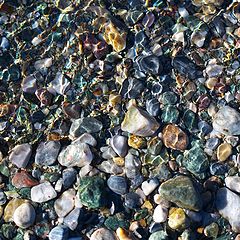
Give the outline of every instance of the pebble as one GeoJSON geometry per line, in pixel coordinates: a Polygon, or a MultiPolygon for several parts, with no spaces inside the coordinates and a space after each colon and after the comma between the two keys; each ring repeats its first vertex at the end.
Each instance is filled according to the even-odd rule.
{"type": "Polygon", "coordinates": [[[121,125],[121,129],[130,133],[134,134],[138,136],[142,136],[144,137],[153,135],[157,130],[159,127],[159,123],[151,116],[146,112],[143,110],[132,105],[133,106],[130,106],[126,114],[125,115],[124,120],[121,125]]]}
{"type": "Polygon", "coordinates": [[[107,180],[107,184],[110,189],[114,192],[120,195],[124,195],[127,191],[127,182],[125,178],[121,176],[109,176],[111,177],[107,180]]]}
{"type": "Polygon", "coordinates": [[[6,203],[7,199],[5,194],[1,189],[0,192],[0,206],[4,205],[6,203]]]}
{"type": "Polygon", "coordinates": [[[155,178],[147,180],[142,183],[141,187],[145,195],[146,196],[150,195],[159,185],[159,182],[157,178],[155,178]]]}
{"type": "Polygon", "coordinates": [[[217,138],[209,138],[206,142],[206,143],[205,147],[209,149],[214,150],[217,148],[220,143],[220,140],[217,138]]]}
{"type": "Polygon", "coordinates": [[[125,157],[127,155],[128,149],[128,145],[127,143],[128,139],[126,137],[118,135],[116,135],[110,139],[110,144],[113,149],[117,154],[117,155],[121,157],[125,157]]]}
{"type": "Polygon", "coordinates": [[[168,180],[160,185],[159,189],[159,193],[162,198],[166,199],[166,200],[174,203],[180,207],[185,208],[190,210],[199,211],[202,207],[202,202],[201,197],[198,191],[189,177],[185,176],[178,176],[176,177],[168,180]]]}
{"type": "Polygon", "coordinates": [[[77,143],[85,143],[93,147],[96,147],[97,143],[96,139],[90,134],[89,133],[85,133],[83,134],[71,143],[79,144],[77,143]]]}
{"type": "Polygon", "coordinates": [[[219,212],[224,218],[228,219],[228,220],[232,227],[232,230],[235,232],[240,233],[240,197],[227,188],[223,187],[224,188],[220,188],[217,192],[216,199],[215,204],[216,202],[216,207],[219,212]]]}
{"type": "Polygon", "coordinates": [[[127,178],[132,179],[136,178],[140,173],[141,163],[140,159],[136,156],[134,155],[129,152],[125,158],[125,170],[127,178]]]}
{"type": "Polygon", "coordinates": [[[77,172],[74,168],[67,168],[63,170],[62,177],[63,181],[63,185],[65,189],[69,188],[74,182],[76,180],[77,172]]]}
{"type": "Polygon", "coordinates": [[[229,176],[225,178],[225,183],[226,187],[227,187],[233,191],[239,193],[240,193],[240,177],[238,176],[229,176]]]}
{"type": "Polygon", "coordinates": [[[58,157],[58,162],[63,166],[69,167],[73,167],[77,166],[78,167],[82,167],[86,165],[90,164],[93,159],[93,155],[89,146],[85,143],[80,143],[78,144],[71,144],[61,151],[58,157]]]}
{"type": "Polygon", "coordinates": [[[92,235],[91,234],[90,240],[117,240],[117,237],[114,232],[111,231],[105,228],[100,228],[96,230],[95,230],[92,235]]]}
{"type": "Polygon", "coordinates": [[[76,193],[74,189],[70,189],[66,191],[62,193],[62,194],[54,203],[54,208],[56,213],[60,218],[64,217],[74,208],[75,202],[75,197],[76,193]]]}
{"type": "Polygon", "coordinates": [[[57,195],[56,191],[54,189],[50,183],[49,182],[45,182],[31,188],[31,200],[34,202],[40,203],[50,201],[48,200],[54,199],[57,195]]]}
{"type": "Polygon", "coordinates": [[[152,116],[158,116],[160,113],[160,105],[159,101],[155,98],[153,98],[146,101],[146,109],[148,113],[152,116]]]}
{"type": "Polygon", "coordinates": [[[144,85],[142,81],[132,78],[128,78],[130,79],[127,79],[123,82],[122,87],[120,92],[123,97],[123,98],[127,98],[134,99],[138,98],[144,89],[144,85]]]}
{"type": "Polygon", "coordinates": [[[49,141],[45,142],[41,142],[38,146],[37,151],[36,149],[35,162],[36,164],[42,166],[49,166],[55,163],[56,160],[61,146],[60,142],[56,141],[49,141]]]}
{"type": "Polygon", "coordinates": [[[154,209],[153,216],[153,221],[157,223],[161,223],[166,221],[168,217],[168,209],[160,205],[159,205],[154,209]]]}
{"type": "Polygon", "coordinates": [[[168,125],[164,127],[163,132],[163,141],[164,145],[168,148],[171,148],[175,150],[179,150],[183,151],[187,148],[188,142],[188,138],[186,134],[177,126],[172,124],[168,124],[168,125]]]}
{"type": "Polygon", "coordinates": [[[228,143],[223,143],[219,145],[217,149],[217,157],[219,161],[226,161],[228,158],[232,153],[232,146],[228,143]]]}
{"type": "Polygon", "coordinates": [[[64,219],[64,223],[63,221],[64,225],[66,225],[69,229],[73,230],[72,231],[76,229],[78,225],[78,221],[81,211],[81,209],[80,208],[77,208],[73,209],[64,219]]]}
{"type": "Polygon", "coordinates": [[[27,165],[31,156],[32,152],[32,148],[30,144],[26,143],[24,144],[18,145],[14,147],[11,151],[11,152],[9,156],[9,160],[15,165],[19,168],[25,168],[27,165]]]}
{"type": "Polygon", "coordinates": [[[142,200],[138,194],[133,192],[129,192],[131,193],[127,193],[125,196],[124,206],[125,204],[125,206],[131,209],[135,209],[139,208],[142,204],[143,203],[142,200]]]}
{"type": "Polygon", "coordinates": [[[148,240],[169,240],[168,236],[166,232],[162,230],[155,232],[151,234],[148,240]]]}
{"type": "Polygon", "coordinates": [[[217,238],[219,232],[219,228],[218,224],[213,222],[214,223],[212,223],[204,228],[204,232],[205,236],[209,237],[215,239],[213,238],[217,238]]]}
{"type": "Polygon", "coordinates": [[[60,225],[55,227],[50,231],[49,236],[49,240],[68,240],[69,233],[69,229],[65,226],[64,225],[60,225]]]}
{"type": "Polygon", "coordinates": [[[240,113],[234,109],[228,106],[222,106],[213,118],[213,129],[216,131],[221,133],[225,135],[240,135],[240,113]]]}
{"type": "Polygon", "coordinates": [[[183,209],[181,208],[171,208],[169,211],[169,215],[168,224],[171,229],[178,230],[182,231],[188,227],[189,223],[187,219],[187,217],[183,209]]]}
{"type": "Polygon", "coordinates": [[[32,177],[29,173],[24,170],[20,170],[22,171],[18,172],[13,176],[12,181],[13,186],[14,186],[19,189],[27,187],[32,187],[36,185],[38,185],[38,181],[32,177]]]}
{"type": "Polygon", "coordinates": [[[36,215],[35,210],[31,204],[29,203],[23,203],[15,210],[13,215],[13,219],[16,225],[21,228],[25,229],[33,225],[33,224],[35,220],[36,215]]]}
{"type": "Polygon", "coordinates": [[[132,240],[131,236],[130,238],[128,232],[122,228],[120,226],[116,231],[117,236],[119,239],[120,240],[132,240]]]}

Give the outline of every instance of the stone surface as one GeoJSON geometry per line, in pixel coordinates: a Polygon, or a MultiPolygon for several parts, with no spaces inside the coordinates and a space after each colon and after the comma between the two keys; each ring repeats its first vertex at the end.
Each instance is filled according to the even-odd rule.
{"type": "Polygon", "coordinates": [[[120,195],[124,195],[127,191],[127,182],[125,178],[121,176],[109,176],[111,177],[107,180],[107,184],[110,189],[114,192],[120,195]]]}
{"type": "Polygon", "coordinates": [[[58,157],[58,159],[59,163],[63,166],[70,167],[78,166],[76,167],[82,167],[86,165],[90,164],[93,158],[93,155],[90,148],[89,147],[86,143],[81,143],[77,144],[71,144],[61,151],[58,157]]]}
{"type": "Polygon", "coordinates": [[[5,194],[1,189],[0,192],[0,206],[4,205],[6,203],[7,199],[5,194]]]}
{"type": "Polygon", "coordinates": [[[130,133],[134,134],[138,136],[150,136],[154,134],[160,126],[158,122],[151,116],[148,113],[143,110],[139,108],[134,106],[130,106],[127,112],[126,112],[124,120],[121,125],[121,129],[130,133]]]}
{"type": "Polygon", "coordinates": [[[219,145],[217,149],[217,157],[219,161],[224,161],[228,159],[228,158],[232,153],[232,146],[228,143],[223,143],[219,145]]]}
{"type": "Polygon", "coordinates": [[[171,229],[178,230],[182,231],[188,227],[189,223],[187,219],[186,215],[183,209],[181,208],[171,208],[169,211],[169,215],[168,224],[171,229]]]}
{"type": "Polygon", "coordinates": [[[50,231],[49,236],[49,240],[67,240],[69,235],[69,230],[66,226],[60,225],[55,227],[50,231]]]}
{"type": "Polygon", "coordinates": [[[90,240],[117,240],[117,237],[114,232],[111,231],[105,228],[100,228],[96,230],[95,230],[92,235],[91,234],[90,240]]]}
{"type": "Polygon", "coordinates": [[[25,229],[29,227],[34,223],[36,215],[35,210],[31,204],[29,203],[22,203],[14,212],[13,219],[16,225],[21,228],[25,229]]]}
{"type": "Polygon", "coordinates": [[[231,225],[234,232],[240,233],[240,197],[235,193],[228,189],[224,187],[222,188],[220,188],[217,192],[215,204],[217,209],[222,216],[228,220],[231,225]]]}
{"type": "Polygon", "coordinates": [[[222,106],[216,114],[213,119],[213,129],[225,135],[240,135],[240,113],[234,109],[228,106],[222,106]]]}
{"type": "Polygon", "coordinates": [[[75,144],[81,143],[85,143],[93,147],[95,147],[97,145],[97,141],[96,140],[92,135],[88,133],[85,133],[83,134],[72,142],[73,143],[77,143],[75,144]]]}
{"type": "Polygon", "coordinates": [[[127,141],[128,141],[126,137],[118,135],[116,135],[110,139],[110,144],[113,149],[117,154],[117,155],[121,157],[125,157],[128,151],[128,146],[127,141]]]}
{"type": "Polygon", "coordinates": [[[163,142],[164,144],[167,148],[171,148],[176,150],[180,150],[182,151],[186,149],[188,144],[188,138],[186,134],[177,126],[172,124],[168,124],[170,125],[165,126],[163,130],[163,142]]]}
{"type": "Polygon", "coordinates": [[[14,186],[19,189],[27,187],[31,187],[37,185],[38,185],[38,181],[35,179],[28,173],[24,170],[20,170],[22,171],[18,172],[13,176],[12,181],[13,186],[14,186]]]}
{"type": "Polygon", "coordinates": [[[27,165],[31,156],[32,152],[32,148],[30,144],[26,143],[24,144],[18,145],[14,147],[11,151],[9,158],[10,161],[19,168],[25,168],[27,165]]]}
{"type": "Polygon", "coordinates": [[[201,197],[198,191],[189,177],[185,176],[178,176],[174,178],[169,180],[168,180],[160,185],[159,189],[159,193],[161,197],[169,201],[174,203],[180,207],[196,211],[199,211],[202,207],[202,202],[201,197]]]}
{"type": "Polygon", "coordinates": [[[167,208],[160,205],[159,205],[154,209],[153,216],[153,221],[157,223],[161,223],[166,221],[168,216],[168,210],[167,208]]]}
{"type": "Polygon", "coordinates": [[[76,191],[74,189],[70,189],[66,191],[54,202],[54,208],[58,217],[64,217],[74,208],[75,200],[76,191]]]}
{"type": "Polygon", "coordinates": [[[33,187],[32,186],[31,193],[31,200],[34,202],[43,203],[41,202],[46,202],[50,200],[55,198],[57,195],[56,191],[54,189],[50,183],[49,182],[45,182],[33,187]]]}
{"type": "Polygon", "coordinates": [[[146,196],[150,195],[157,187],[159,184],[159,182],[157,178],[155,178],[147,180],[142,183],[141,187],[143,191],[146,196]]]}
{"type": "Polygon", "coordinates": [[[148,240],[170,240],[168,237],[167,233],[166,232],[161,230],[162,231],[157,231],[151,234],[148,240]]]}
{"type": "Polygon", "coordinates": [[[83,205],[89,208],[97,208],[102,207],[104,206],[106,201],[105,188],[104,180],[101,177],[97,176],[95,177],[84,177],[80,180],[79,189],[79,194],[81,202],[83,205]]]}
{"type": "Polygon", "coordinates": [[[35,157],[35,163],[41,166],[48,166],[54,164],[54,163],[56,160],[61,146],[60,142],[56,141],[48,141],[46,142],[41,142],[38,146],[35,157]]]}
{"type": "Polygon", "coordinates": [[[233,191],[239,193],[240,193],[240,177],[238,176],[229,176],[225,178],[225,183],[226,187],[227,187],[233,191]]]}
{"type": "Polygon", "coordinates": [[[72,210],[64,219],[64,225],[66,225],[69,229],[74,230],[76,229],[78,225],[78,221],[81,211],[81,209],[80,208],[76,208],[72,210]]]}
{"type": "Polygon", "coordinates": [[[70,187],[74,182],[76,179],[77,171],[73,168],[67,168],[63,170],[62,175],[64,189],[65,187],[66,189],[70,187]]]}
{"type": "Polygon", "coordinates": [[[142,204],[143,202],[141,198],[138,194],[134,192],[131,192],[125,195],[125,200],[124,205],[129,208],[131,209],[135,209],[139,208],[142,204]]]}

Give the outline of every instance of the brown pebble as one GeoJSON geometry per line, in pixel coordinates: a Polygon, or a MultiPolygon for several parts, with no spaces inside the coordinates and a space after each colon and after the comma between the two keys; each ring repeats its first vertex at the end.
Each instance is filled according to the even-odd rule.
{"type": "Polygon", "coordinates": [[[177,126],[172,124],[168,124],[170,125],[165,126],[163,130],[163,140],[164,144],[167,148],[171,148],[175,150],[180,150],[182,151],[186,149],[188,144],[188,138],[186,134],[177,126]]]}

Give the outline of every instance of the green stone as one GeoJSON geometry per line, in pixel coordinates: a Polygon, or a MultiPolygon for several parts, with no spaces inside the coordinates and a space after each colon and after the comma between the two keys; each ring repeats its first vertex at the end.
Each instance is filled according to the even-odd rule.
{"type": "Polygon", "coordinates": [[[116,216],[111,216],[106,219],[104,223],[104,224],[107,228],[111,230],[116,231],[119,227],[127,229],[129,228],[129,223],[122,217],[124,216],[118,216],[114,215],[116,216]]]}
{"type": "Polygon", "coordinates": [[[201,210],[202,206],[201,196],[200,195],[194,184],[190,178],[186,176],[178,176],[174,178],[166,181],[167,182],[162,183],[159,189],[159,194],[165,199],[169,201],[174,203],[180,207],[192,210],[197,211],[201,210]]]}
{"type": "Polygon", "coordinates": [[[182,120],[183,120],[184,124],[185,125],[187,129],[192,130],[195,128],[196,128],[197,121],[196,116],[196,114],[192,111],[188,109],[189,110],[187,110],[184,112],[182,120]]]}
{"type": "Polygon", "coordinates": [[[212,223],[209,225],[205,227],[204,232],[207,237],[216,238],[218,235],[219,229],[218,224],[213,222],[214,223],[212,223]]]}
{"type": "Polygon", "coordinates": [[[79,192],[81,203],[85,206],[89,208],[97,208],[105,206],[106,197],[105,196],[105,186],[104,181],[101,177],[97,176],[93,176],[95,177],[85,177],[80,180],[79,192]]]}
{"type": "Polygon", "coordinates": [[[169,240],[168,236],[166,232],[161,230],[162,231],[159,231],[155,232],[150,235],[149,240],[169,240]]]}
{"type": "Polygon", "coordinates": [[[189,171],[195,175],[197,175],[201,174],[205,172],[209,166],[209,163],[208,158],[206,154],[200,146],[195,144],[189,151],[185,151],[184,155],[183,164],[187,169],[189,171]]]}
{"type": "Polygon", "coordinates": [[[134,216],[134,220],[138,221],[142,219],[145,219],[149,213],[148,214],[148,209],[146,208],[145,208],[138,210],[138,211],[134,216]]]}
{"type": "Polygon", "coordinates": [[[155,138],[151,140],[147,143],[147,152],[153,155],[157,155],[160,154],[162,148],[162,144],[163,145],[161,140],[157,138],[155,138]]]}
{"type": "Polygon", "coordinates": [[[168,105],[163,108],[161,118],[163,122],[170,123],[176,123],[178,120],[179,116],[179,112],[177,108],[174,106],[168,105]]]}
{"type": "Polygon", "coordinates": [[[31,188],[23,188],[19,190],[19,194],[20,194],[22,198],[29,199],[31,199],[31,188]]]}
{"type": "Polygon", "coordinates": [[[173,92],[168,91],[166,92],[165,92],[162,94],[161,101],[164,105],[174,105],[177,101],[177,95],[173,92]]]}
{"type": "Polygon", "coordinates": [[[1,231],[4,237],[6,237],[8,239],[12,239],[16,236],[17,232],[17,228],[14,226],[10,224],[2,224],[1,231]]]}

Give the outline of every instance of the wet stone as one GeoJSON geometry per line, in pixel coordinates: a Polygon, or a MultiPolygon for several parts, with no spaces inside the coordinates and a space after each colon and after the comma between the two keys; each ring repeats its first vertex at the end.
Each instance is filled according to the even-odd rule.
{"type": "Polygon", "coordinates": [[[163,122],[170,123],[176,123],[178,120],[179,116],[179,112],[177,108],[174,106],[169,105],[165,106],[162,110],[161,118],[163,122]]]}
{"type": "Polygon", "coordinates": [[[125,157],[128,151],[127,138],[123,136],[117,135],[116,135],[110,139],[110,144],[113,149],[118,155],[119,156],[121,157],[125,157]]]}
{"type": "Polygon", "coordinates": [[[132,78],[128,79],[126,79],[123,83],[120,93],[123,97],[124,98],[128,98],[133,99],[138,98],[143,91],[144,89],[144,83],[142,81],[132,78]]]}
{"type": "Polygon", "coordinates": [[[154,74],[154,75],[159,74],[162,70],[162,66],[158,57],[154,56],[155,55],[151,55],[149,56],[144,56],[139,58],[137,62],[138,62],[139,70],[143,72],[143,73],[147,73],[154,74]]]}
{"type": "Polygon", "coordinates": [[[48,166],[54,164],[56,160],[61,147],[60,142],[56,141],[49,141],[45,142],[41,142],[38,146],[35,157],[35,163],[41,166],[48,166]]]}
{"type": "Polygon", "coordinates": [[[205,147],[209,149],[214,150],[217,148],[220,143],[220,140],[217,138],[209,138],[206,142],[206,143],[205,147]]]}
{"type": "Polygon", "coordinates": [[[124,195],[127,191],[127,183],[125,178],[120,176],[109,176],[111,177],[107,180],[107,184],[110,189],[114,192],[120,195],[124,195]]]}

